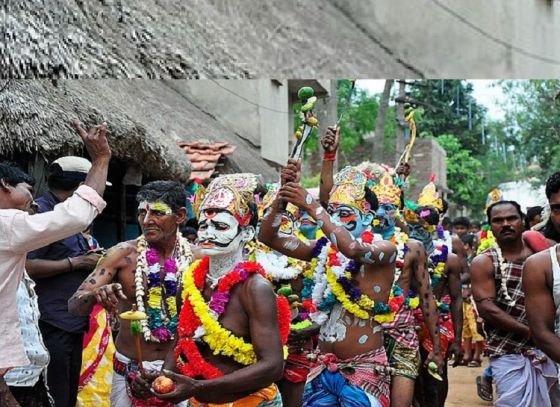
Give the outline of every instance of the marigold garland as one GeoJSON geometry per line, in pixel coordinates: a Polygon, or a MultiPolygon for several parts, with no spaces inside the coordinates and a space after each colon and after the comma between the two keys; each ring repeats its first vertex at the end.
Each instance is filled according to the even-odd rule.
{"type": "MultiPolygon", "coordinates": [[[[180,315],[179,330],[180,339],[176,348],[175,353],[182,372],[191,377],[200,376],[206,378],[218,377],[219,370],[204,360],[200,354],[193,340],[200,338],[206,342],[215,355],[219,354],[230,357],[237,362],[244,365],[249,365],[256,362],[256,357],[252,344],[246,343],[243,339],[236,336],[218,322],[218,318],[224,311],[229,299],[229,292],[236,284],[244,281],[252,274],[257,273],[264,276],[264,271],[258,263],[250,262],[240,263],[230,272],[221,279],[208,305],[200,292],[204,289],[206,275],[209,265],[209,258],[206,257],[192,264],[188,272],[183,274],[183,294],[184,304],[180,315]],[[182,360],[181,355],[187,356],[187,361],[182,360]]],[[[289,332],[290,316],[289,304],[285,298],[281,297],[277,299],[279,327],[282,344],[286,343],[289,332]]],[[[284,355],[287,356],[287,348],[284,346],[284,355]]]]}

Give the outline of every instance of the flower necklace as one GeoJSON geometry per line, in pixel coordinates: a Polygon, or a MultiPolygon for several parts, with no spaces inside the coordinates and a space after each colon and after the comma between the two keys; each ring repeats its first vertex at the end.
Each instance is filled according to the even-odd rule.
{"type": "Polygon", "coordinates": [[[173,339],[177,329],[178,318],[176,298],[177,290],[177,282],[181,275],[180,268],[189,264],[192,260],[192,255],[188,241],[178,234],[175,252],[179,252],[177,258],[169,258],[164,261],[164,274],[162,283],[160,256],[155,248],[149,248],[148,244],[143,235],[137,239],[137,251],[138,255],[137,266],[135,273],[135,293],[138,311],[145,312],[148,316],[148,320],[141,320],[142,332],[145,340],[155,342],[167,342],[173,339]],[[147,306],[144,302],[145,289],[144,284],[144,276],[146,276],[147,284],[147,306]]]}
{"type": "Polygon", "coordinates": [[[447,246],[444,241],[439,240],[435,242],[434,249],[429,257],[429,271],[431,283],[431,288],[434,289],[438,285],[444,275],[446,262],[447,262],[449,250],[447,246]]]}
{"type": "MultiPolygon", "coordinates": [[[[256,363],[256,356],[252,344],[245,342],[243,338],[237,337],[229,330],[221,326],[218,320],[219,316],[223,314],[230,298],[230,291],[236,284],[244,282],[249,276],[256,273],[266,277],[264,270],[257,262],[244,262],[240,263],[220,280],[208,304],[202,295],[209,266],[209,258],[206,257],[192,264],[188,272],[183,274],[183,295],[184,303],[179,320],[179,339],[175,352],[179,369],[186,375],[193,377],[215,378],[224,375],[221,371],[206,361],[199,352],[195,340],[202,339],[214,353],[230,357],[238,363],[245,365],[256,363]]],[[[289,305],[283,296],[277,298],[280,334],[282,343],[286,343],[289,331],[290,315],[289,305]]],[[[287,356],[287,347],[283,351],[287,356]]]]}
{"type": "Polygon", "coordinates": [[[500,246],[495,242],[492,247],[496,252],[498,260],[498,269],[501,275],[500,283],[501,285],[501,290],[505,299],[510,307],[515,305],[515,300],[512,299],[508,293],[507,288],[507,281],[510,277],[509,272],[511,269],[507,265],[502,253],[500,246]]]}
{"type": "MultiPolygon", "coordinates": [[[[361,269],[361,264],[345,257],[331,243],[321,248],[315,275],[315,284],[312,295],[312,299],[317,305],[318,312],[311,314],[311,318],[318,323],[325,322],[328,313],[337,301],[345,310],[360,319],[369,319],[371,311],[375,313],[373,319],[380,323],[392,321],[395,312],[404,301],[402,290],[396,286],[391,289],[389,304],[381,302],[376,302],[361,292],[361,290],[353,284],[352,278],[361,269]]],[[[375,237],[371,232],[365,231],[359,239],[365,243],[371,243],[375,237]]]]}

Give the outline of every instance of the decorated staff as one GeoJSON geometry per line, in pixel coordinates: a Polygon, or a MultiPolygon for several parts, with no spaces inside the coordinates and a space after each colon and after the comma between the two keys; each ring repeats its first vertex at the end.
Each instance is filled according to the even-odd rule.
{"type": "Polygon", "coordinates": [[[141,343],[142,327],[140,321],[147,319],[147,314],[143,312],[137,310],[136,304],[133,304],[131,310],[118,314],[121,319],[132,321],[130,323],[130,327],[132,334],[135,339],[136,354],[138,365],[139,371],[141,376],[145,376],[143,367],[142,362],[143,361],[141,343]]]}
{"type": "Polygon", "coordinates": [[[317,118],[313,116],[313,109],[317,101],[317,97],[314,94],[313,88],[309,87],[301,87],[298,92],[298,98],[302,105],[299,113],[302,123],[302,125],[295,131],[296,143],[289,158],[297,160],[301,158],[303,151],[303,147],[311,134],[312,129],[318,126],[318,122],[317,118]]]}
{"type": "MultiPolygon", "coordinates": [[[[410,132],[410,140],[395,166],[395,172],[399,166],[404,159],[404,163],[408,164],[410,157],[411,152],[415,141],[416,135],[416,125],[414,119],[415,110],[411,104],[405,103],[404,107],[405,119],[409,126],[410,132]]],[[[404,174],[398,174],[402,181],[404,181],[406,177],[404,174]]]]}

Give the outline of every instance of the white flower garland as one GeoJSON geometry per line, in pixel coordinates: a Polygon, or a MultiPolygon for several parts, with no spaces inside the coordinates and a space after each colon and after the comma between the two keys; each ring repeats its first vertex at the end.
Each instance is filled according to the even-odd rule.
{"type": "MultiPolygon", "coordinates": [[[[326,273],[326,268],[327,256],[331,243],[329,242],[323,246],[319,255],[316,269],[314,275],[314,285],[311,298],[313,304],[318,304],[329,295],[330,291],[327,280],[326,273]]],[[[327,320],[328,316],[325,312],[319,310],[309,315],[311,320],[317,324],[322,325],[327,320]]]]}
{"type": "MultiPolygon", "coordinates": [[[[149,247],[143,235],[137,238],[137,265],[135,273],[135,281],[136,293],[135,291],[137,309],[141,312],[146,312],[144,302],[145,291],[144,286],[144,277],[151,273],[160,273],[160,265],[158,264],[152,266],[148,266],[146,256],[146,252],[149,247]]],[[[189,266],[193,258],[189,243],[178,231],[177,233],[176,253],[177,271],[175,277],[177,281],[181,281],[182,272],[184,268],[189,266]]],[[[143,336],[146,341],[159,342],[159,340],[153,336],[149,328],[147,319],[141,321],[143,336]]],[[[176,288],[180,293],[180,287],[176,288]]]]}
{"type": "Polygon", "coordinates": [[[301,272],[300,268],[293,267],[289,267],[289,260],[287,256],[283,255],[278,255],[272,251],[268,253],[260,250],[258,250],[255,256],[256,262],[260,263],[268,275],[270,275],[274,281],[287,280],[291,280],[297,277],[301,272]]]}
{"type": "Polygon", "coordinates": [[[510,297],[507,291],[507,286],[506,284],[509,277],[509,273],[506,274],[507,266],[506,262],[503,256],[501,249],[497,243],[492,246],[497,254],[499,264],[498,266],[500,271],[501,277],[501,290],[505,299],[508,303],[509,307],[515,305],[515,301],[510,297]]]}

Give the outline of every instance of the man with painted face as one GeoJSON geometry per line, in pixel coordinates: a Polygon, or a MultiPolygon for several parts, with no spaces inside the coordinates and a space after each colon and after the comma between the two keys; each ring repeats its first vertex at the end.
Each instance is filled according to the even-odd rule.
{"type": "MultiPolygon", "coordinates": [[[[180,286],[182,271],[192,263],[193,256],[189,242],[180,234],[179,227],[186,218],[185,202],[187,197],[183,185],[172,181],[153,181],[141,187],[136,198],[138,202],[138,221],[143,234],[137,239],[124,242],[110,249],[68,302],[69,311],[77,315],[88,315],[95,304],[99,303],[109,310],[120,313],[130,310],[133,304],[149,317],[142,322],[141,343],[144,369],[148,372],[159,371],[177,333],[180,286]]],[[[120,330],[115,342],[116,349],[111,399],[111,405],[117,407],[141,406],[144,400],[154,396],[133,379],[138,369],[135,341],[129,321],[121,320],[120,330]]],[[[147,379],[153,379],[154,374],[148,374],[147,379]]]]}
{"type": "Polygon", "coordinates": [[[426,267],[426,255],[423,243],[414,239],[408,239],[407,235],[395,227],[395,218],[401,204],[402,191],[397,185],[393,176],[387,170],[375,176],[371,169],[373,164],[363,164],[361,166],[367,174],[372,174],[373,189],[379,200],[380,206],[375,215],[373,222],[373,232],[380,234],[384,240],[392,241],[397,245],[399,252],[397,258],[397,270],[395,274],[395,284],[399,286],[404,296],[408,297],[410,293],[419,293],[416,298],[413,294],[399,309],[393,321],[383,325],[385,336],[385,346],[390,364],[394,369],[391,384],[391,406],[402,406],[407,407],[412,404],[414,392],[414,385],[419,373],[420,363],[419,343],[413,311],[416,307],[420,306],[432,341],[435,345],[425,358],[424,365],[435,362],[440,372],[444,371],[443,359],[440,353],[440,340],[437,331],[437,313],[436,306],[430,285],[430,279],[426,267]]]}
{"type": "Polygon", "coordinates": [[[409,237],[423,243],[428,267],[430,286],[436,301],[438,312],[438,322],[436,332],[439,336],[440,348],[440,354],[444,361],[442,374],[437,378],[425,362],[433,349],[433,328],[426,321],[425,315],[418,310],[414,312],[417,322],[421,327],[419,334],[422,364],[416,384],[414,397],[417,404],[423,406],[444,406],[448,391],[447,358],[454,355],[453,367],[457,366],[463,357],[463,351],[461,345],[463,316],[462,307],[461,272],[462,268],[460,259],[451,250],[449,241],[444,239],[443,230],[439,227],[437,239],[433,236],[444,208],[444,203],[436,189],[432,179],[423,189],[418,199],[418,205],[415,210],[405,209],[405,218],[409,226],[409,237]]]}
{"type": "Polygon", "coordinates": [[[253,194],[258,182],[255,174],[234,174],[221,176],[212,181],[197,212],[199,221],[198,242],[202,259],[192,264],[189,270],[183,273],[183,304],[179,324],[179,336],[175,347],[166,361],[164,373],[175,382],[176,388],[167,394],[156,394],[160,399],[176,402],[188,399],[190,406],[281,406],[281,397],[274,382],[281,377],[283,368],[283,345],[286,341],[289,329],[290,312],[286,298],[276,296],[262,266],[258,262],[243,261],[243,247],[254,237],[257,215],[253,194]]]}
{"type": "Polygon", "coordinates": [[[486,323],[487,339],[487,347],[485,352],[489,357],[498,397],[495,406],[560,406],[557,369],[554,362],[534,346],[527,318],[528,313],[534,313],[534,309],[527,313],[526,307],[542,307],[543,314],[549,313],[550,305],[543,301],[537,304],[531,296],[527,302],[523,286],[527,285],[532,296],[531,282],[525,282],[525,277],[532,276],[531,272],[522,276],[524,264],[531,265],[527,258],[535,252],[522,237],[524,216],[518,203],[514,201],[500,201],[489,206],[487,210],[488,223],[496,240],[494,244],[476,257],[471,264],[471,281],[474,300],[476,301],[479,313],[486,323]]]}
{"type": "MultiPolygon", "coordinates": [[[[383,344],[381,323],[391,318],[398,302],[403,297],[395,297],[391,292],[396,254],[396,246],[386,241],[373,242],[373,235],[368,229],[378,204],[374,193],[366,187],[366,179],[363,173],[353,167],[346,167],[335,177],[335,185],[328,203],[328,213],[296,182],[287,182],[282,186],[272,209],[262,223],[259,238],[263,243],[289,256],[316,263],[308,294],[317,310],[310,315],[312,320],[321,325],[318,353],[309,353],[307,357],[316,363],[309,374],[303,401],[304,406],[328,405],[389,406],[389,369],[383,344]],[[283,200],[296,205],[311,215],[328,238],[306,242],[294,236],[282,236],[278,234],[278,221],[283,200]]],[[[299,180],[297,162],[290,161],[282,173],[284,181],[299,180]]]]}

